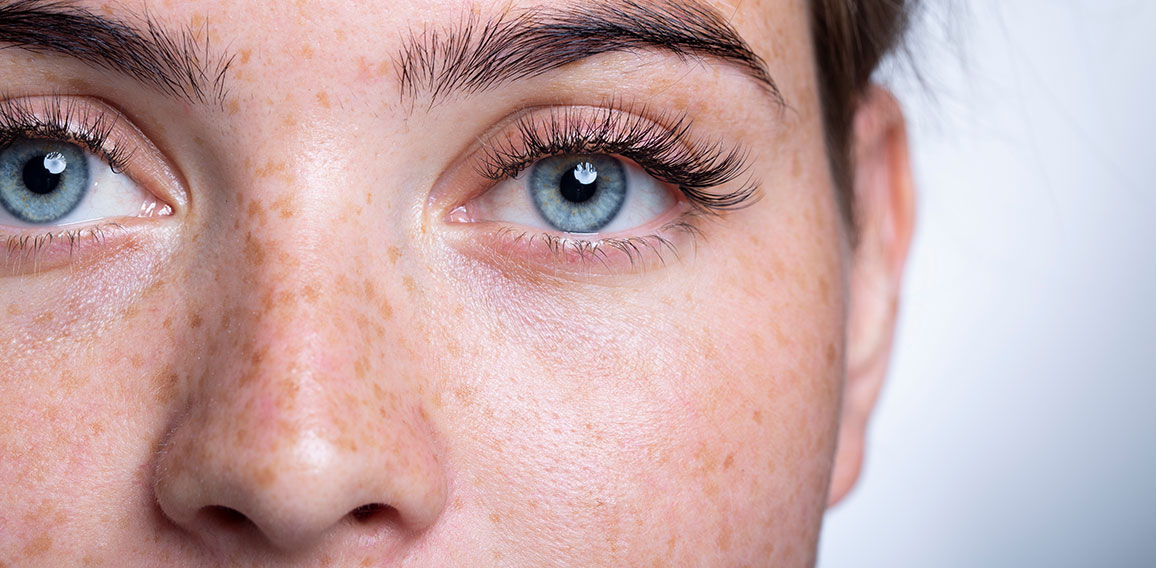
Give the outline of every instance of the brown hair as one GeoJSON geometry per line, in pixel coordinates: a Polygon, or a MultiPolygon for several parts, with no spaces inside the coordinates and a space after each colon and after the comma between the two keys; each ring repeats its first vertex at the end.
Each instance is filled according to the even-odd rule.
{"type": "Polygon", "coordinates": [[[919,0],[811,0],[811,23],[828,152],[832,172],[845,217],[850,222],[854,221],[851,180],[852,167],[850,142],[851,124],[858,101],[868,87],[871,76],[885,56],[899,46],[919,0]]]}

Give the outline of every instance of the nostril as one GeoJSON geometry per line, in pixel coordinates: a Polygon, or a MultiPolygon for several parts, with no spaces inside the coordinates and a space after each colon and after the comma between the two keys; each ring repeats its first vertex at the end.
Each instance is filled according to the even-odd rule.
{"type": "Polygon", "coordinates": [[[382,522],[396,517],[397,513],[393,507],[380,503],[371,503],[354,508],[349,514],[357,521],[363,523],[382,522]]]}
{"type": "Polygon", "coordinates": [[[212,505],[205,507],[201,510],[200,515],[208,522],[227,528],[239,528],[252,523],[244,514],[237,510],[229,507],[212,505]]]}

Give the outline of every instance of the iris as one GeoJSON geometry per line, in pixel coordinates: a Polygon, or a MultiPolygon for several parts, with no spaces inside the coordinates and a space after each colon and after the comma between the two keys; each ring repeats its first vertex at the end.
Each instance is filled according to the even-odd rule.
{"type": "Polygon", "coordinates": [[[627,192],[626,175],[622,163],[613,157],[602,155],[562,155],[542,159],[532,167],[528,180],[529,190],[537,210],[551,226],[560,231],[576,233],[594,233],[606,226],[617,216],[626,200],[627,192]]]}
{"type": "Polygon", "coordinates": [[[58,141],[21,139],[0,150],[0,206],[20,221],[35,224],[45,224],[57,221],[73,211],[86,195],[90,178],[85,152],[75,145],[58,141]]]}

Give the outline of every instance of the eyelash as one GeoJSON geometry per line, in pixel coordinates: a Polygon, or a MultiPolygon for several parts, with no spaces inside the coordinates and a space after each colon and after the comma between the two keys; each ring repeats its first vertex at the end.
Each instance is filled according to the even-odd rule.
{"type": "Polygon", "coordinates": [[[30,101],[23,99],[12,99],[0,94],[0,150],[16,140],[22,138],[55,140],[76,143],[105,160],[116,173],[124,173],[134,153],[131,148],[109,144],[110,135],[116,126],[118,118],[73,99],[53,95],[42,107],[33,106],[30,101]]]}
{"type": "Polygon", "coordinates": [[[495,181],[514,177],[539,159],[561,154],[594,153],[620,155],[633,161],[655,179],[678,187],[688,201],[702,211],[718,212],[740,208],[751,203],[757,196],[758,184],[750,180],[734,191],[722,194],[712,193],[711,189],[734,180],[748,171],[748,153],[738,146],[728,151],[720,141],[694,141],[690,132],[692,124],[688,115],[661,115],[649,120],[646,108],[619,110],[612,105],[596,108],[592,117],[588,108],[566,107],[551,107],[544,118],[539,113],[522,116],[515,122],[516,136],[485,147],[479,174],[495,181]]]}

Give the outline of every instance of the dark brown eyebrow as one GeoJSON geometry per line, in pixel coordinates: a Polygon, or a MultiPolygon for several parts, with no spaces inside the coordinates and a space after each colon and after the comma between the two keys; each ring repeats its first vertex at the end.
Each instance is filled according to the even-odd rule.
{"type": "Polygon", "coordinates": [[[424,94],[432,104],[452,93],[474,94],[516,80],[540,75],[571,63],[607,52],[642,50],[663,50],[681,57],[719,60],[737,67],[757,82],[778,106],[785,106],[785,101],[763,62],[721,14],[696,0],[663,0],[655,2],[642,2],[635,0],[591,0],[560,7],[545,7],[501,15],[495,19],[483,22],[472,11],[458,27],[447,29],[427,28],[409,35],[396,62],[402,98],[414,100],[424,94]]]}
{"type": "Polygon", "coordinates": [[[90,65],[126,75],[163,93],[193,102],[221,104],[226,94],[224,78],[232,58],[211,52],[206,28],[198,34],[187,28],[177,33],[170,32],[146,15],[139,18],[141,25],[134,26],[123,20],[96,14],[87,9],[63,1],[19,0],[0,4],[0,49],[18,48],[36,53],[62,55],[82,61],[90,65]]]}

